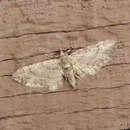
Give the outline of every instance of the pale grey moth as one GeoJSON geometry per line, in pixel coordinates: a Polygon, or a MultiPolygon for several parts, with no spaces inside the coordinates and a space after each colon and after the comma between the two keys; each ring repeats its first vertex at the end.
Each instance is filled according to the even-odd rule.
{"type": "Polygon", "coordinates": [[[80,78],[86,75],[87,74],[91,75],[95,75],[100,69],[110,61],[112,54],[113,51],[117,42],[118,41],[110,40],[104,40],[106,41],[101,41],[94,45],[91,45],[87,47],[77,50],[71,54],[69,56],[67,53],[63,53],[63,51],[61,51],[60,58],[58,59],[54,59],[48,60],[38,63],[27,66],[23,66],[25,67],[19,69],[13,74],[13,78],[18,82],[28,87],[43,87],[49,89],[50,91],[54,91],[64,83],[64,80],[66,80],[69,84],[71,86],[74,88],[76,87],[76,82],[77,78],[80,78]]]}

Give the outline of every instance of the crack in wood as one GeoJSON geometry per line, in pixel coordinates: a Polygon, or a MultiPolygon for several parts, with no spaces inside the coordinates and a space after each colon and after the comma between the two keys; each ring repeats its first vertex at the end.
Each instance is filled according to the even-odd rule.
{"type": "Polygon", "coordinates": [[[3,120],[15,118],[23,117],[35,115],[39,115],[43,113],[44,112],[40,113],[36,113],[24,114],[15,115],[11,115],[0,117],[0,120],[3,120]]]}
{"type": "Polygon", "coordinates": [[[129,25],[130,23],[130,22],[123,23],[122,21],[122,23],[110,24],[102,26],[98,26],[85,28],[83,29],[76,29],[78,30],[75,29],[71,30],[67,30],[53,31],[39,32],[37,32],[33,33],[35,32],[30,33],[26,33],[18,35],[13,36],[1,37],[0,39],[4,39],[17,38],[28,35],[37,35],[46,34],[61,33],[65,33],[76,32],[85,31],[99,29],[109,27],[120,26],[124,25],[122,26],[127,25],[129,25]]]}
{"type": "Polygon", "coordinates": [[[33,92],[21,93],[13,95],[1,96],[0,98],[10,98],[22,96],[36,95],[44,95],[49,94],[60,93],[69,92],[78,91],[78,89],[73,89],[69,90],[71,89],[68,89],[64,90],[55,91],[43,92],[34,92],[36,91],[33,92]]]}
{"type": "Polygon", "coordinates": [[[13,75],[11,74],[7,74],[5,75],[1,75],[0,77],[11,77],[13,75]]]}
{"type": "MultiPolygon", "coordinates": [[[[8,58],[0,61],[1,62],[3,62],[13,60],[17,60],[18,61],[30,58],[37,56],[44,55],[52,55],[54,56],[49,59],[59,58],[60,56],[60,50],[55,50],[57,51],[53,51],[48,53],[39,53],[28,56],[19,58],[8,58]]],[[[71,48],[73,47],[66,49],[62,50],[63,52],[67,52],[69,50],[72,52],[82,48],[84,47],[71,48]]]]}
{"type": "Polygon", "coordinates": [[[97,90],[98,89],[102,90],[111,89],[116,89],[123,88],[130,85],[130,83],[126,83],[124,84],[112,87],[104,88],[106,87],[97,87],[89,88],[88,90],[84,90],[78,89],[83,92],[87,92],[87,93],[93,90],[97,90]]]}
{"type": "MultiPolygon", "coordinates": [[[[121,104],[120,106],[112,106],[110,107],[111,106],[99,107],[95,107],[90,109],[76,110],[71,112],[63,113],[66,114],[75,114],[83,112],[91,112],[97,110],[104,110],[117,109],[130,109],[128,106],[128,108],[124,107],[126,108],[120,107],[121,106],[128,105],[129,105],[129,103],[127,104],[121,104]]],[[[0,121],[3,120],[11,119],[25,117],[30,116],[41,115],[45,114],[43,115],[46,115],[54,114],[60,111],[55,111],[53,112],[46,112],[32,113],[27,113],[15,115],[9,115],[1,117],[0,116],[0,121]]]]}
{"type": "Polygon", "coordinates": [[[99,88],[97,87],[90,88],[86,90],[84,89],[67,89],[55,91],[43,92],[34,92],[36,91],[32,92],[21,93],[13,95],[1,96],[0,99],[4,98],[2,99],[7,98],[13,98],[23,96],[38,95],[55,94],[54,93],[58,94],[56,93],[61,93],[72,92],[79,91],[87,93],[93,90],[97,90],[98,89],[102,90],[109,89],[117,89],[125,87],[130,85],[130,83],[126,83],[118,86],[106,88],[104,87],[101,88],[100,86],[99,88]]]}
{"type": "Polygon", "coordinates": [[[112,66],[116,66],[125,65],[130,65],[130,63],[128,62],[124,63],[125,62],[120,63],[115,63],[106,65],[101,68],[104,68],[112,66]]]}
{"type": "Polygon", "coordinates": [[[79,110],[78,112],[78,110],[70,112],[64,113],[67,114],[75,114],[83,112],[89,112],[97,110],[102,110],[100,109],[104,110],[115,109],[130,109],[130,107],[126,108],[127,107],[121,107],[123,108],[119,107],[125,105],[130,105],[128,104],[121,104],[120,106],[114,106],[108,107],[110,106],[101,107],[97,107],[90,109],[79,110]]]}

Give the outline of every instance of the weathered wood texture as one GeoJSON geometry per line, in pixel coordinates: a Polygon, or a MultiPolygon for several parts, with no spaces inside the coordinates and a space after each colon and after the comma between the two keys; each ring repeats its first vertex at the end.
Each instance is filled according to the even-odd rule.
{"type": "Polygon", "coordinates": [[[1,0],[0,3],[0,130],[119,130],[130,127],[130,42],[130,0],[53,0],[1,0]],[[11,76],[19,67],[59,56],[57,51],[61,48],[66,49],[72,48],[77,49],[89,45],[91,43],[107,39],[112,39],[121,41],[116,51],[112,61],[107,66],[103,67],[99,73],[95,77],[86,75],[87,76],[79,81],[76,91],[66,85],[59,91],[53,93],[49,92],[45,92],[41,89],[35,89],[27,88],[15,82],[11,77],[11,76]]]}

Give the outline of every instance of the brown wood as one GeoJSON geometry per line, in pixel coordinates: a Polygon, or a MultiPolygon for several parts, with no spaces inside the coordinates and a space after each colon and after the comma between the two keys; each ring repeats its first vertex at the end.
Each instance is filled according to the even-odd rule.
{"type": "Polygon", "coordinates": [[[122,130],[130,127],[130,42],[130,0],[62,0],[1,0],[0,3],[0,130],[69,130],[122,130]],[[60,48],[64,49],[84,47],[101,40],[111,39],[121,41],[114,54],[113,59],[109,64],[102,68],[100,72],[95,76],[91,76],[87,75],[78,82],[77,90],[74,90],[66,85],[61,89],[55,92],[45,92],[41,89],[37,89],[27,88],[19,84],[12,79],[11,76],[19,67],[35,63],[58,56],[58,52],[60,48]]]}

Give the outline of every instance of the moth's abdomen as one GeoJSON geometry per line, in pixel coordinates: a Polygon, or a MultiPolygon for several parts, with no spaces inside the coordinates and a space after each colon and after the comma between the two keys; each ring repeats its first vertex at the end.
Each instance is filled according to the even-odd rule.
{"type": "Polygon", "coordinates": [[[76,86],[76,81],[74,73],[72,66],[70,68],[64,69],[64,76],[67,81],[68,81],[69,85],[73,87],[74,89],[76,86]]]}

